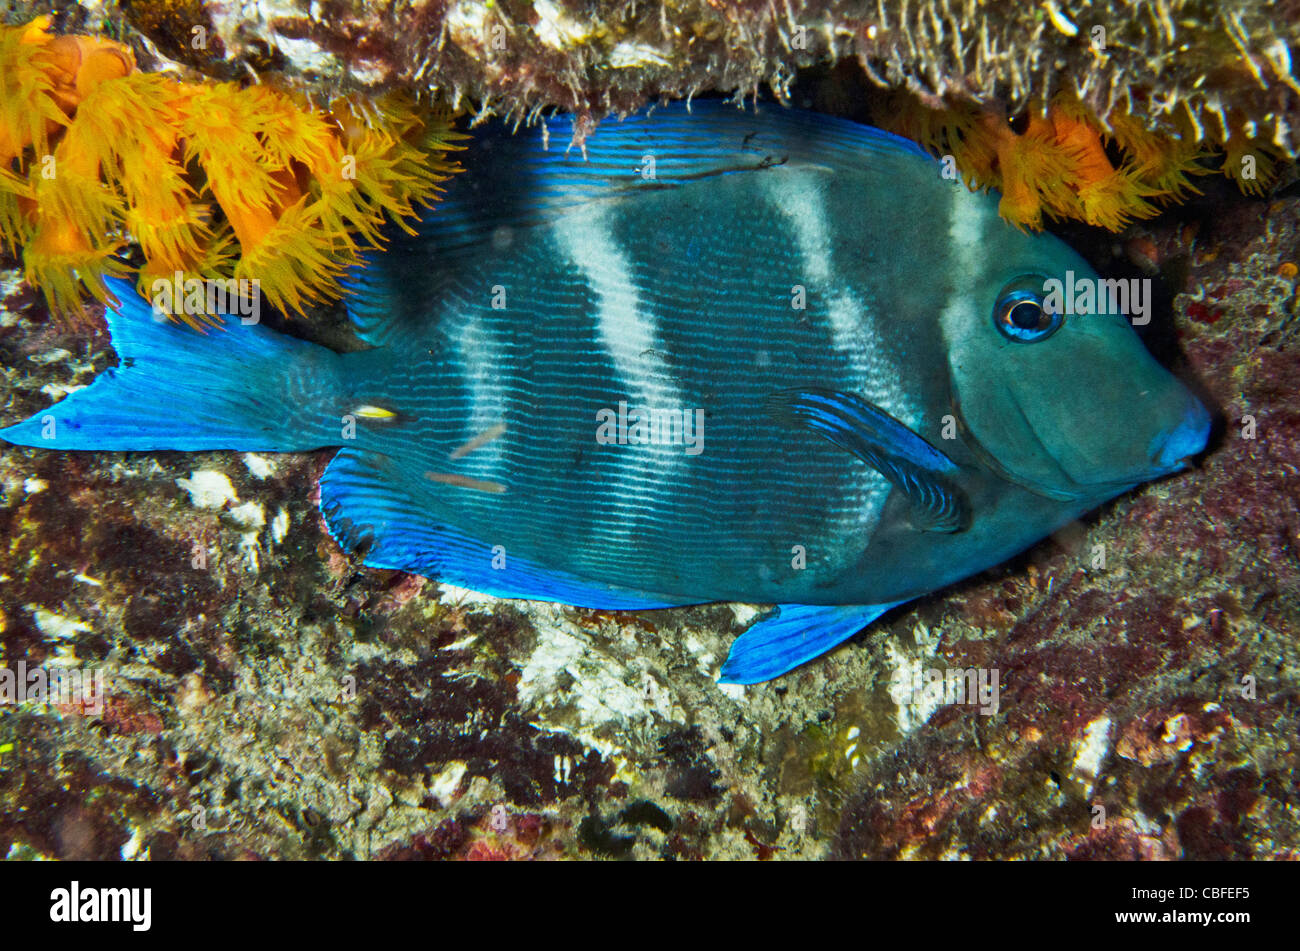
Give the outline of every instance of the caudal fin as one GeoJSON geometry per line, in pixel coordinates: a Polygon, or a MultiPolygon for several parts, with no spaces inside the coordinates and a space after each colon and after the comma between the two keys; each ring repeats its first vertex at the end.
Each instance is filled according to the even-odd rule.
{"type": "Polygon", "coordinates": [[[104,372],[91,384],[25,421],[0,430],[0,439],[19,445],[56,449],[135,450],[212,450],[225,449],[279,451],[305,450],[340,444],[341,386],[337,353],[228,316],[220,327],[202,333],[186,326],[155,318],[152,308],[127,281],[107,280],[120,305],[106,314],[119,365],[104,372]]]}

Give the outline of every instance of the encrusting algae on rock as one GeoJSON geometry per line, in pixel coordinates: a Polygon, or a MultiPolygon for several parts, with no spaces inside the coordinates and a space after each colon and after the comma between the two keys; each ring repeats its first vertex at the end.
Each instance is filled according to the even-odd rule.
{"type": "MultiPolygon", "coordinates": [[[[81,285],[102,302],[109,296],[103,277],[128,273],[118,254],[134,238],[143,257],[137,284],[142,293],[159,278],[254,279],[268,304],[300,313],[306,305],[339,295],[339,279],[365,247],[379,247],[384,220],[402,223],[436,200],[440,183],[459,169],[447,156],[464,136],[452,131],[450,113],[401,95],[335,97],[327,109],[315,109],[299,94],[266,85],[182,81],[170,75],[138,72],[131,50],[113,40],[50,35],[48,17],[22,27],[0,28],[0,63],[4,65],[0,104],[0,232],[10,249],[22,254],[27,282],[44,290],[53,312],[67,316],[81,313],[81,285]]],[[[190,322],[202,317],[175,315],[190,322]]]]}

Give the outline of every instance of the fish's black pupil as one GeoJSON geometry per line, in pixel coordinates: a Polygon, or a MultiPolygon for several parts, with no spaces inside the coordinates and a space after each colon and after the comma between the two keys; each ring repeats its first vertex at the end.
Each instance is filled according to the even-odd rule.
{"type": "Polygon", "coordinates": [[[1023,301],[1014,305],[1008,315],[1011,323],[1020,329],[1029,330],[1037,329],[1040,325],[1042,317],[1042,307],[1034,301],[1023,301]]]}

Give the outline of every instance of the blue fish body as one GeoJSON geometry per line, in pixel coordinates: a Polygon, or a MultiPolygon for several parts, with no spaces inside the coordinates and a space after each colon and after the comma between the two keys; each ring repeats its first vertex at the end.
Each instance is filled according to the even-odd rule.
{"type": "Polygon", "coordinates": [[[1145,352],[1123,313],[1066,315],[1049,302],[1049,281],[1096,281],[1092,268],[1053,236],[1023,234],[998,219],[995,199],[942,178],[939,165],[909,142],[855,124],[766,106],[749,113],[723,104],[696,104],[602,125],[580,156],[546,149],[541,131],[476,139],[443,201],[414,236],[399,235],[354,276],[353,321],[370,349],[346,355],[233,321],[220,341],[150,319],[150,307],[123,284],[109,325],[122,365],[43,413],[0,432],[8,442],[58,449],[298,450],[340,447],[321,481],[321,506],[334,537],[374,566],[407,570],[490,594],[622,610],[735,600],[779,605],[734,644],[722,677],[746,684],[778,675],[847,639],[884,610],[1003,561],[1111,496],[1179,468],[1205,445],[1210,420],[1203,407],[1145,352]]]}

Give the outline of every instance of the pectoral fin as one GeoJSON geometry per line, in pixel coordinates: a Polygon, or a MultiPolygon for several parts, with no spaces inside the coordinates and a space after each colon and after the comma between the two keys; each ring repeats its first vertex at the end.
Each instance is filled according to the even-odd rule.
{"type": "Polygon", "coordinates": [[[859,458],[878,471],[912,503],[912,525],[923,531],[950,533],[963,530],[969,523],[969,501],[954,480],[959,468],[948,457],[906,426],[877,407],[854,395],[828,390],[781,391],[768,398],[768,411],[785,424],[809,428],[859,458]]]}
{"type": "Polygon", "coordinates": [[[836,606],[781,605],[755,624],[735,641],[722,668],[720,681],[724,683],[751,684],[773,679],[822,654],[854,635],[876,618],[902,601],[891,604],[836,606]]]}

